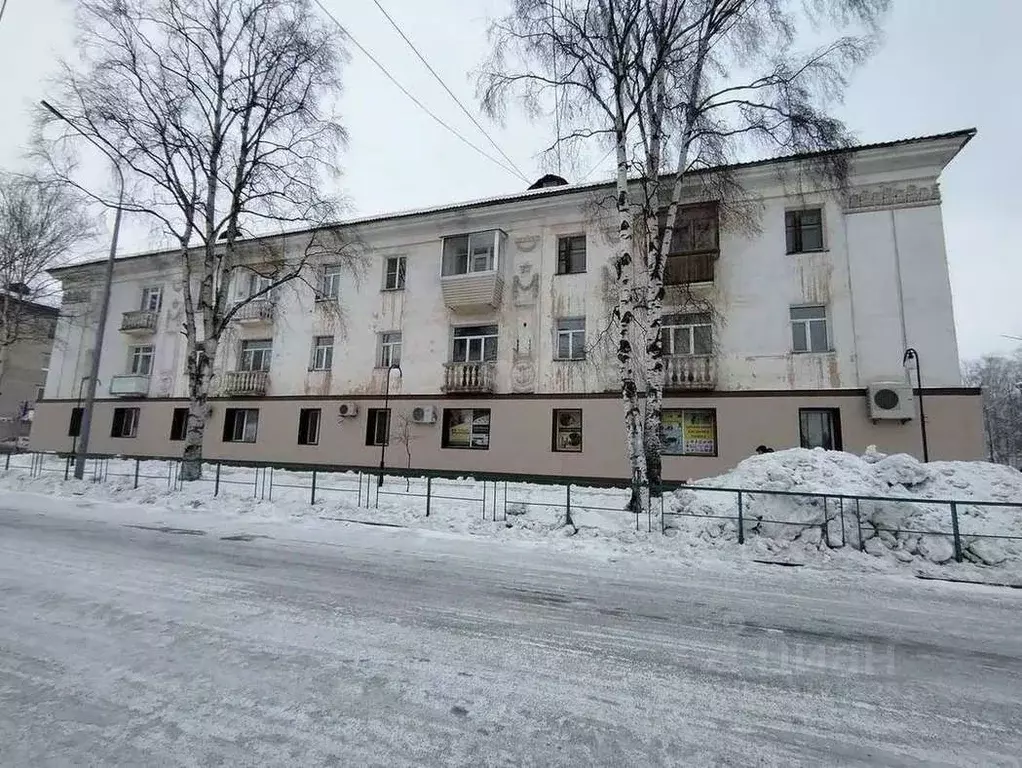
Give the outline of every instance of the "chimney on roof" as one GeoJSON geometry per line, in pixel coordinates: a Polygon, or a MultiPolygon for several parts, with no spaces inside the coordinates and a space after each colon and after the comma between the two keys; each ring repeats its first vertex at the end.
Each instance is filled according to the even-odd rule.
{"type": "Polygon", "coordinates": [[[546,174],[531,185],[528,189],[532,190],[548,188],[568,185],[568,181],[562,177],[554,174],[546,174]]]}

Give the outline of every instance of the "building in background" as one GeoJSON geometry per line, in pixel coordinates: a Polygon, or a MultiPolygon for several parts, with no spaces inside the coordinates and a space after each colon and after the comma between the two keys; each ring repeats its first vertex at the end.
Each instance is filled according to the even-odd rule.
{"type": "MultiPolygon", "coordinates": [[[[382,443],[406,424],[413,468],[622,478],[628,476],[617,365],[606,329],[614,301],[612,185],[569,186],[547,177],[533,190],[500,198],[347,222],[370,250],[370,271],[357,286],[323,262],[315,285],[298,282],[243,308],[220,347],[204,450],[206,458],[374,466],[382,443]],[[389,374],[390,410],[383,410],[389,370],[389,374]]],[[[716,474],[764,446],[900,451],[921,455],[918,399],[902,359],[908,346],[918,351],[923,374],[930,455],[932,459],[976,459],[984,457],[980,392],[962,387],[937,178],[973,134],[972,130],[855,148],[849,190],[827,193],[798,185],[804,156],[736,165],[731,171],[748,195],[756,226],[736,226],[712,198],[686,208],[669,256],[665,330],[668,390],[664,413],[665,478],[683,479],[716,474]]],[[[180,263],[173,252],[122,258],[116,266],[91,449],[102,454],[180,455],[187,407],[180,263]]],[[[53,270],[63,284],[65,301],[56,346],[31,443],[40,450],[70,450],[79,418],[76,399],[93,348],[102,263],[96,262],[53,270]]],[[[247,278],[231,288],[241,298],[259,287],[247,278]]],[[[403,449],[387,452],[393,467],[407,462],[403,449]]]]}
{"type": "Polygon", "coordinates": [[[23,442],[29,435],[38,401],[42,399],[53,348],[59,310],[55,307],[26,300],[15,290],[9,290],[0,295],[0,311],[16,328],[12,330],[10,344],[0,344],[0,445],[9,446],[23,442]]]}

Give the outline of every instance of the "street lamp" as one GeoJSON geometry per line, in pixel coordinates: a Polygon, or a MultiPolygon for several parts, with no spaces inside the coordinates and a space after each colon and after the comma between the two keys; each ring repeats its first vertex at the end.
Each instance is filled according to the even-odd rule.
{"type": "Polygon", "coordinates": [[[58,119],[66,123],[75,131],[95,146],[110,159],[117,174],[119,182],[119,195],[108,259],[106,264],[103,293],[85,400],[80,427],[80,436],[75,451],[75,462],[74,475],[77,480],[83,478],[90,437],[99,372],[102,347],[109,309],[113,273],[117,250],[124,198],[124,178],[118,162],[104,147],[79,129],[65,116],[45,100],[41,100],[41,105],[58,119]]]}
{"type": "Polygon", "coordinates": [[[389,408],[389,396],[390,378],[392,371],[396,370],[399,375],[403,375],[400,366],[396,363],[392,363],[387,369],[385,388],[384,407],[384,412],[386,427],[384,438],[381,444],[380,459],[379,465],[380,471],[378,478],[378,487],[382,487],[385,463],[385,455],[386,449],[389,439],[391,428],[389,408]]]}
{"type": "MultiPolygon", "coordinates": [[[[929,462],[929,457],[924,406],[923,382],[921,377],[920,358],[916,349],[910,347],[905,352],[903,358],[903,365],[907,366],[911,359],[915,362],[916,375],[919,392],[919,415],[924,462],[929,462]]],[[[910,384],[911,382],[911,376],[909,375],[910,384]]]]}

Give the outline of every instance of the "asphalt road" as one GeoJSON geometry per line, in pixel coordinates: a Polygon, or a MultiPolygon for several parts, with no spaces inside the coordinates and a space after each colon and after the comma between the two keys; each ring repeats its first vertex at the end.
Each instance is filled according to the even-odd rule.
{"type": "Polygon", "coordinates": [[[181,530],[161,531],[45,513],[4,509],[0,498],[0,762],[4,765],[615,765],[1017,765],[1022,751],[1022,592],[877,575],[854,575],[767,566],[670,564],[574,555],[522,545],[356,526],[346,527],[340,544],[278,539],[233,540],[181,530]]]}

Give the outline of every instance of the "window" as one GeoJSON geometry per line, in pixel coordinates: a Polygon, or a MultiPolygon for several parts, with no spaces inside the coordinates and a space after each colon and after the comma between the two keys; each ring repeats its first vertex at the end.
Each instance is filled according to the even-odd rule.
{"type": "Polygon", "coordinates": [[[384,286],[385,290],[404,290],[406,277],[406,257],[401,256],[397,257],[391,257],[386,260],[385,277],[385,282],[384,286]]]}
{"type": "Polygon", "coordinates": [[[189,408],[175,408],[173,411],[171,428],[170,433],[170,441],[181,441],[185,440],[187,430],[189,408]]]}
{"type": "Polygon", "coordinates": [[[82,407],[74,407],[71,412],[68,433],[68,437],[80,437],[82,419],[84,410],[82,407]]]}
{"type": "Polygon", "coordinates": [[[828,352],[829,348],[826,312],[826,306],[800,306],[790,308],[790,313],[792,332],[792,348],[794,352],[828,352]]]}
{"type": "Polygon", "coordinates": [[[242,341],[239,365],[239,369],[243,371],[269,371],[272,349],[272,340],[268,339],[242,341]]]}
{"type": "Polygon", "coordinates": [[[48,372],[49,370],[51,359],[51,354],[48,350],[42,354],[41,358],[41,362],[40,369],[44,372],[48,372]]]}
{"type": "Polygon", "coordinates": [[[402,334],[399,332],[385,332],[380,335],[380,347],[378,361],[378,367],[383,368],[387,368],[400,365],[402,348],[402,334]]]}
{"type": "Polygon", "coordinates": [[[342,265],[328,265],[323,268],[322,282],[319,293],[317,300],[335,300],[339,298],[342,272],[342,265]]]}
{"type": "Polygon", "coordinates": [[[553,438],[552,451],[557,452],[582,452],[582,413],[581,409],[553,409],[553,438]]]}
{"type": "Polygon", "coordinates": [[[503,233],[497,230],[488,231],[443,238],[442,276],[448,276],[495,270],[498,264],[498,247],[503,233]]]}
{"type": "Polygon", "coordinates": [[[823,250],[823,239],[822,208],[813,208],[802,210],[787,211],[785,215],[787,253],[791,254],[823,250]]]}
{"type": "Polygon", "coordinates": [[[498,326],[494,325],[486,326],[465,326],[454,328],[453,333],[452,362],[480,362],[497,360],[497,342],[498,326]]]}
{"type": "Polygon", "coordinates": [[[557,321],[556,332],[556,350],[555,359],[562,360],[580,360],[585,359],[585,319],[580,317],[575,319],[562,319],[557,321]]]}
{"type": "Polygon", "coordinates": [[[688,313],[664,316],[661,331],[664,356],[699,355],[712,355],[712,334],[711,317],[709,313],[688,313]]]}
{"type": "Polygon", "coordinates": [[[114,408],[111,433],[111,437],[116,438],[136,438],[140,412],[139,408],[136,407],[132,408],[114,408]]]}
{"type": "Polygon", "coordinates": [[[455,448],[485,450],[489,448],[490,440],[490,409],[444,409],[443,413],[442,434],[442,448],[455,448]]]}
{"type": "Polygon", "coordinates": [[[368,409],[368,417],[366,435],[366,446],[381,446],[389,444],[390,418],[390,409],[374,408],[368,409]]]}
{"type": "Polygon", "coordinates": [[[693,456],[717,456],[716,413],[714,409],[664,409],[662,415],[662,431],[663,451],[664,455],[693,456]]]}
{"type": "Polygon", "coordinates": [[[251,298],[258,295],[260,299],[265,298],[270,298],[267,293],[273,281],[271,277],[261,275],[249,270],[245,270],[242,275],[240,284],[241,288],[240,292],[243,298],[251,298]]]}
{"type": "Polygon", "coordinates": [[[835,408],[805,409],[799,409],[800,437],[800,445],[804,448],[822,448],[826,450],[842,450],[842,444],[839,409],[835,408]]]}
{"type": "Polygon", "coordinates": [[[42,401],[45,397],[45,386],[40,385],[37,388],[35,401],[37,402],[42,401]]]}
{"type": "MultiPolygon", "coordinates": [[[[672,237],[667,249],[667,254],[671,256],[698,253],[713,252],[718,250],[719,226],[719,217],[716,203],[682,206],[678,208],[672,233],[672,237]]],[[[666,227],[668,210],[664,209],[659,216],[661,235],[666,227]]],[[[645,230],[644,225],[639,232],[645,230]]]]}
{"type": "Polygon", "coordinates": [[[332,370],[332,363],[334,340],[334,336],[316,336],[313,340],[312,357],[309,370],[320,371],[332,370]]]}
{"type": "Polygon", "coordinates": [[[236,442],[255,443],[257,438],[259,409],[252,409],[228,408],[225,412],[223,442],[236,442]]]}
{"type": "Polygon", "coordinates": [[[299,413],[298,440],[298,445],[318,445],[321,417],[321,409],[315,408],[302,408],[299,413]]]}
{"type": "Polygon", "coordinates": [[[48,323],[46,326],[47,330],[47,339],[51,340],[55,339],[56,335],[56,322],[48,323]]]}
{"type": "Polygon", "coordinates": [[[152,286],[143,288],[141,296],[140,310],[145,311],[157,312],[161,309],[162,301],[162,286],[152,286]]]}
{"type": "Polygon", "coordinates": [[[557,274],[569,274],[584,273],[586,269],[586,235],[573,235],[558,238],[557,274]]]}
{"type": "Polygon", "coordinates": [[[142,345],[130,347],[129,373],[134,375],[145,376],[151,375],[153,364],[153,353],[154,349],[152,345],[142,345]]]}

